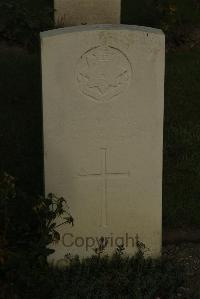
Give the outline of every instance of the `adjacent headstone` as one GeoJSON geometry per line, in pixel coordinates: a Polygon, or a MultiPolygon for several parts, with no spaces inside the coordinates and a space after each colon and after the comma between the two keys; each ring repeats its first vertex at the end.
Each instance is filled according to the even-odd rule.
{"type": "Polygon", "coordinates": [[[145,244],[152,256],[159,256],[161,248],[162,206],[162,151],[163,129],[164,91],[164,59],[165,39],[162,31],[150,28],[123,25],[119,26],[100,25],[98,26],[85,26],[61,29],[42,33],[43,106],[44,129],[45,169],[45,179],[46,193],[52,192],[67,199],[75,222],[74,227],[68,226],[60,227],[61,241],[56,247],[56,252],[53,257],[57,261],[68,253],[73,255],[78,254],[82,257],[98,253],[104,248],[106,253],[113,253],[117,246],[124,245],[127,254],[133,254],[136,249],[137,237],[145,244]]]}
{"type": "Polygon", "coordinates": [[[119,24],[121,15],[121,0],[54,0],[55,12],[55,23],[59,26],[71,26],[75,25],[96,24],[119,24]]]}

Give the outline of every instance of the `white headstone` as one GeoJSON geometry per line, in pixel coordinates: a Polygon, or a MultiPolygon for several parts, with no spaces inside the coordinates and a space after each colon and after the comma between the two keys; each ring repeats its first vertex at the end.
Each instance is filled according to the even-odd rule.
{"type": "Polygon", "coordinates": [[[121,0],[54,0],[55,12],[55,23],[62,26],[64,25],[67,26],[91,24],[119,24],[121,15],[121,0]]]}
{"type": "Polygon", "coordinates": [[[165,39],[162,31],[150,28],[123,25],[119,26],[101,25],[98,26],[85,26],[61,29],[42,33],[43,106],[44,129],[45,167],[45,179],[46,193],[52,192],[67,199],[75,222],[74,227],[66,226],[60,228],[62,239],[56,248],[55,259],[61,258],[67,253],[78,254],[82,257],[93,254],[95,249],[102,247],[96,241],[109,238],[105,253],[112,253],[122,242],[128,254],[133,254],[136,249],[136,243],[135,236],[148,247],[152,256],[160,255],[161,245],[162,209],[162,157],[164,94],[164,67],[165,39]]]}

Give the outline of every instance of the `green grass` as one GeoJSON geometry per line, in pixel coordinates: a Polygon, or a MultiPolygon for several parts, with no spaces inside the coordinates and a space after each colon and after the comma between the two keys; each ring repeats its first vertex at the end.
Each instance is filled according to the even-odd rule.
{"type": "MultiPolygon", "coordinates": [[[[122,298],[151,299],[160,298],[173,299],[178,298],[176,295],[180,286],[187,286],[186,278],[184,268],[179,265],[174,260],[164,259],[144,259],[143,255],[139,252],[136,256],[130,258],[117,255],[116,254],[111,257],[104,257],[100,258],[96,256],[85,259],[80,262],[78,258],[72,259],[68,266],[63,269],[54,268],[50,266],[38,266],[27,267],[27,261],[23,264],[25,258],[21,258],[22,262],[18,262],[13,265],[17,266],[15,273],[9,276],[9,268],[7,274],[10,279],[10,287],[6,283],[4,292],[9,298],[34,299],[47,299],[90,298],[122,298]]],[[[199,297],[192,296],[194,299],[199,297]]]]}
{"type": "MultiPolygon", "coordinates": [[[[179,51],[168,53],[166,59],[165,111],[164,148],[164,168],[163,191],[163,212],[164,228],[190,227],[200,228],[200,126],[199,122],[200,100],[200,90],[199,86],[200,70],[200,50],[194,50],[192,51],[179,51]]],[[[17,177],[25,189],[31,192],[42,193],[43,175],[42,132],[42,109],[40,63],[39,54],[29,54],[21,50],[15,49],[0,49],[0,56],[1,73],[0,78],[0,109],[1,113],[0,124],[0,145],[1,166],[4,170],[17,177]]]]}

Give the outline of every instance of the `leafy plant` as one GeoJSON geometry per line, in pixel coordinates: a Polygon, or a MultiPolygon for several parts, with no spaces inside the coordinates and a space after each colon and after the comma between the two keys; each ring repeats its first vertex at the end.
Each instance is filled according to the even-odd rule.
{"type": "Polygon", "coordinates": [[[52,194],[50,194],[46,197],[33,198],[29,197],[18,189],[15,184],[15,179],[7,174],[3,173],[0,177],[0,231],[0,260],[3,265],[9,258],[9,256],[25,250],[30,249],[34,258],[37,256],[42,256],[45,258],[53,251],[46,247],[53,242],[57,242],[61,238],[57,229],[60,226],[68,223],[73,225],[73,219],[69,212],[69,208],[66,201],[63,197],[58,197],[52,194]],[[57,225],[55,220],[59,218],[61,219],[61,224],[57,225]]]}
{"type": "MultiPolygon", "coordinates": [[[[20,280],[20,283],[27,283],[27,276],[38,275],[47,268],[47,256],[55,251],[49,248],[50,244],[59,240],[60,236],[57,230],[58,226],[66,224],[73,224],[73,219],[69,212],[69,209],[64,198],[60,198],[50,193],[46,198],[41,196],[36,198],[22,192],[18,187],[14,178],[6,173],[0,174],[0,271],[2,271],[5,280],[4,285],[5,287],[7,279],[14,288],[14,281],[20,280]],[[60,218],[61,224],[57,225],[57,219],[60,218]]],[[[7,286],[5,291],[8,292],[7,286]]]]}

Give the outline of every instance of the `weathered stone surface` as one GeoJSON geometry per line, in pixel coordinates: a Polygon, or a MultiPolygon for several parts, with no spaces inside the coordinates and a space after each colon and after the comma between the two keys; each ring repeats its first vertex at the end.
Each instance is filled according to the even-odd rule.
{"type": "Polygon", "coordinates": [[[85,24],[119,24],[121,15],[121,0],[54,0],[55,12],[55,20],[56,24],[63,26],[63,25],[68,26],[78,25],[85,24]]]}
{"type": "Polygon", "coordinates": [[[149,28],[133,26],[85,26],[61,29],[42,33],[43,106],[44,122],[45,176],[46,193],[52,192],[67,199],[72,213],[75,219],[74,227],[65,226],[61,228],[62,239],[56,248],[55,259],[60,259],[68,252],[82,256],[91,255],[98,246],[96,238],[109,237],[105,252],[109,253],[113,252],[118,244],[123,243],[128,254],[134,253],[136,248],[135,237],[138,233],[139,238],[150,250],[150,255],[159,255],[161,247],[162,207],[162,151],[163,129],[164,91],[164,35],[160,30],[149,28]]]}

